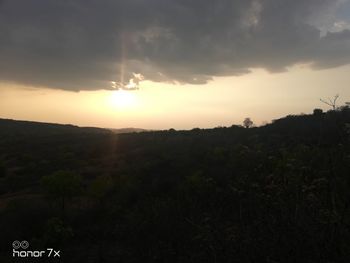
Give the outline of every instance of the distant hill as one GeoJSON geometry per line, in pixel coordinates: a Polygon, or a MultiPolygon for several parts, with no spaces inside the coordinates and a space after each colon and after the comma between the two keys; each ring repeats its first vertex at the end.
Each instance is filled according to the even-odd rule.
{"type": "Polygon", "coordinates": [[[30,121],[26,121],[7,119],[0,119],[0,135],[10,135],[8,134],[17,135],[43,135],[64,134],[87,133],[109,133],[110,131],[106,129],[91,127],[79,127],[74,125],[68,124],[63,124],[47,123],[30,121]]]}
{"type": "Polygon", "coordinates": [[[108,128],[84,127],[80,127],[75,125],[67,124],[45,123],[43,122],[27,121],[8,119],[0,119],[0,135],[11,134],[25,134],[47,135],[60,134],[85,133],[109,133],[111,132],[115,134],[134,133],[149,131],[144,129],[138,128],[122,128],[118,129],[108,128]]]}
{"type": "Polygon", "coordinates": [[[113,128],[109,129],[111,131],[116,134],[131,133],[136,133],[149,131],[149,130],[138,128],[128,128],[112,129],[113,128]]]}

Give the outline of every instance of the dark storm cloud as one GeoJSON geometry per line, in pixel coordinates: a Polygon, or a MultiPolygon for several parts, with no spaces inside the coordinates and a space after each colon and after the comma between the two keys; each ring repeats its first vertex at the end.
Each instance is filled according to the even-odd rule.
{"type": "Polygon", "coordinates": [[[127,83],[134,73],[141,73],[147,80],[200,84],[205,83],[215,76],[227,76],[247,74],[251,68],[261,67],[273,72],[283,71],[288,66],[298,63],[309,63],[316,68],[327,68],[348,64],[350,60],[350,31],[329,32],[322,35],[315,22],[333,15],[335,9],[339,2],[335,0],[190,0],[32,0],[0,0],[0,80],[47,87],[71,90],[79,90],[111,88],[110,81],[127,83]]]}

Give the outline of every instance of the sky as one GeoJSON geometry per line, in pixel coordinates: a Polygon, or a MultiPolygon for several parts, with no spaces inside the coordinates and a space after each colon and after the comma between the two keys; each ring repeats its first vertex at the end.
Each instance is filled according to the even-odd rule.
{"type": "Polygon", "coordinates": [[[241,123],[245,117],[249,117],[258,125],[291,114],[310,113],[315,108],[329,109],[319,101],[340,94],[339,105],[350,100],[350,0],[128,0],[0,0],[0,118],[6,118],[113,128],[134,127],[149,129],[185,129],[224,126],[241,123]]]}

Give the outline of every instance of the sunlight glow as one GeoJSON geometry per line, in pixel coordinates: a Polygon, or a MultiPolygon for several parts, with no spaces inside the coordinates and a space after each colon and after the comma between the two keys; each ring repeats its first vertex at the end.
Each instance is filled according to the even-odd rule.
{"type": "Polygon", "coordinates": [[[128,108],[132,108],[136,106],[137,106],[138,102],[137,98],[135,94],[135,93],[123,90],[115,90],[117,91],[113,91],[108,100],[109,100],[109,102],[110,106],[123,109],[128,108]]]}
{"type": "Polygon", "coordinates": [[[343,105],[350,97],[349,80],[350,65],[321,71],[313,71],[308,67],[296,66],[283,73],[272,74],[260,69],[254,69],[251,74],[238,77],[219,77],[204,85],[176,85],[146,80],[140,82],[140,89],[131,91],[119,88],[116,80],[116,89],[112,89],[74,92],[54,89],[38,88],[7,83],[0,83],[0,118],[5,118],[79,125],[110,128],[139,127],[146,129],[167,129],[172,128],[179,129],[206,128],[220,126],[230,126],[234,124],[240,124],[248,115],[258,125],[265,121],[270,121],[287,115],[312,112],[313,108],[330,109],[318,99],[332,97],[336,94],[340,95],[339,105],[343,105]],[[337,86],[333,86],[336,79],[337,86]]]}

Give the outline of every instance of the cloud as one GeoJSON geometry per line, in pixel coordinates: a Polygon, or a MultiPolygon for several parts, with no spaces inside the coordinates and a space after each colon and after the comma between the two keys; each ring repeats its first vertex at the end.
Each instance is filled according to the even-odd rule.
{"type": "Polygon", "coordinates": [[[264,68],[272,72],[284,71],[289,66],[299,63],[307,63],[317,70],[344,65],[350,63],[350,46],[349,17],[344,16],[344,8],[350,12],[349,0],[205,0],[201,1],[189,0],[36,0],[29,1],[14,0],[1,0],[0,8],[0,80],[38,86],[70,90],[113,89],[112,82],[124,86],[131,84],[137,86],[141,75],[146,80],[179,83],[204,84],[216,76],[237,76],[249,73],[252,68],[264,68]],[[342,10],[342,14],[338,16],[338,10],[342,10]]]}

